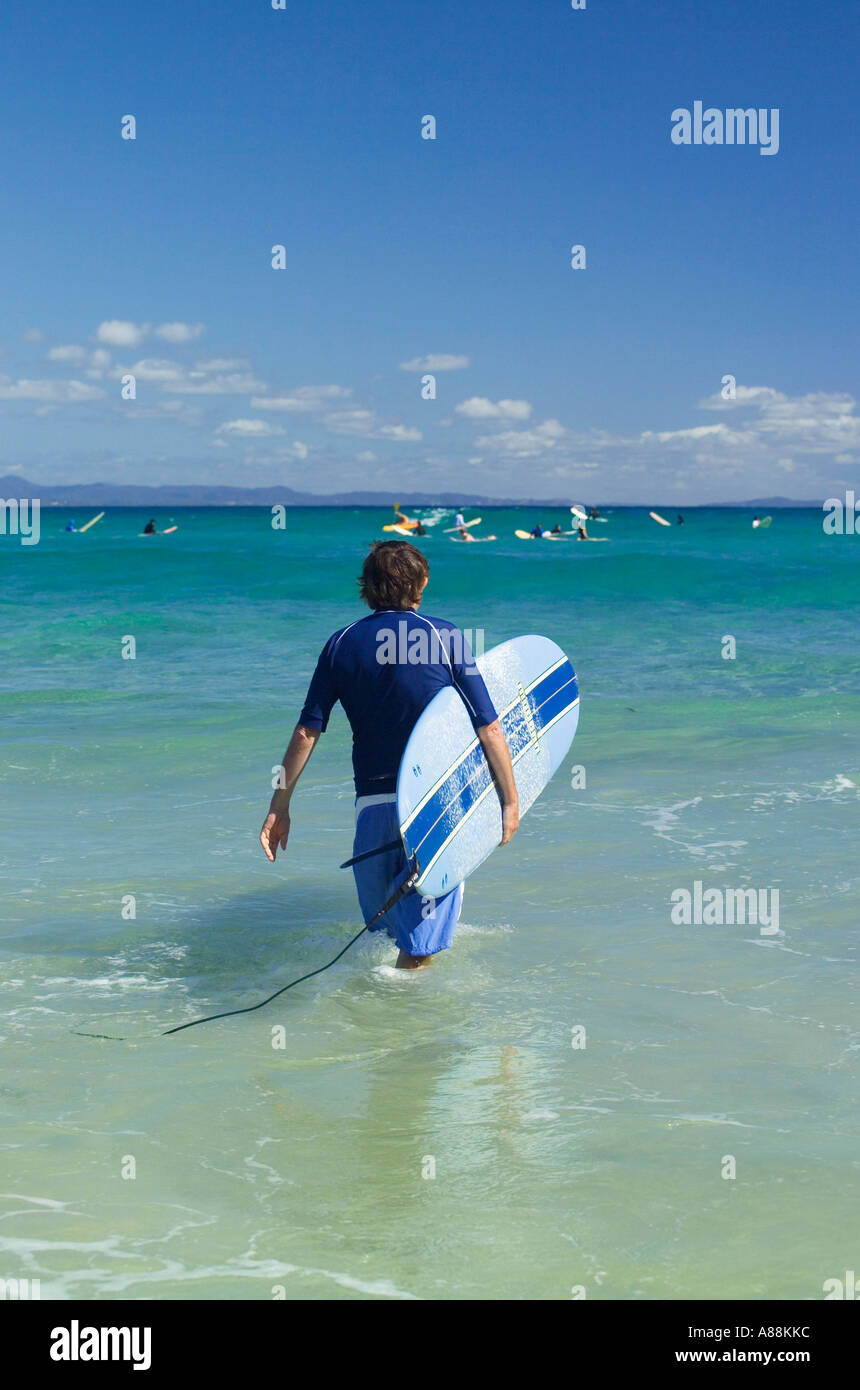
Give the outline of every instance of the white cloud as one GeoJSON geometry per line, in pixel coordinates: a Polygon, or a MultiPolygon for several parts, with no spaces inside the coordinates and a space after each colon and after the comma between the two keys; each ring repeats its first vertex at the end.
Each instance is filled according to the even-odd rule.
{"type": "Polygon", "coordinates": [[[266,396],[254,397],[250,403],[252,408],[264,410],[273,410],[297,412],[311,412],[327,407],[333,400],[346,398],[352,395],[352,390],[337,385],[302,386],[282,396],[266,396]]]}
{"type": "Polygon", "coordinates": [[[49,360],[74,363],[78,365],[87,364],[91,370],[87,373],[92,377],[101,377],[105,368],[111,364],[111,355],[104,349],[90,349],[80,345],[56,346],[48,351],[49,360]]]}
{"type": "Polygon", "coordinates": [[[36,400],[44,402],[70,403],[74,404],[103,398],[105,393],[102,388],[91,386],[79,381],[33,380],[23,379],[15,381],[0,373],[0,399],[11,400],[36,400]]]}
{"type": "Polygon", "coordinates": [[[22,340],[26,342],[41,342],[45,340],[45,335],[39,328],[33,328],[26,331],[22,336],[22,340]]]}
{"type": "Polygon", "coordinates": [[[266,384],[249,374],[224,374],[208,377],[202,373],[191,371],[179,381],[165,383],[163,390],[180,394],[217,395],[248,394],[265,388],[266,384]]]}
{"type": "Polygon", "coordinates": [[[277,435],[283,435],[284,431],[281,426],[274,425],[262,420],[245,419],[239,418],[222,424],[215,431],[216,435],[226,434],[231,437],[248,438],[265,438],[277,435]]]}
{"type": "Polygon", "coordinates": [[[133,374],[137,380],[156,382],[165,393],[189,395],[215,395],[248,394],[265,388],[265,384],[249,373],[218,373],[211,375],[201,368],[190,369],[170,359],[145,358],[140,360],[131,367],[117,369],[117,375],[133,374]]]}
{"type": "Polygon", "coordinates": [[[395,440],[401,442],[411,442],[420,441],[423,437],[421,431],[416,428],[399,425],[381,426],[375,433],[373,437],[395,440]]]}
{"type": "Polygon", "coordinates": [[[332,433],[371,436],[373,423],[375,418],[373,412],[365,409],[355,409],[348,411],[341,411],[330,414],[325,417],[325,424],[332,433]]]}
{"type": "Polygon", "coordinates": [[[512,458],[523,458],[536,457],[553,448],[567,433],[563,426],[556,419],[550,419],[530,430],[520,431],[504,431],[495,435],[483,436],[475,440],[475,447],[493,453],[499,453],[512,458]]]}
{"type": "Polygon", "coordinates": [[[717,392],[699,402],[699,408],[713,410],[728,410],[751,405],[786,400],[785,396],[772,388],[755,386],[751,387],[736,385],[734,398],[724,399],[721,392],[717,392]]]}
{"type": "Polygon", "coordinates": [[[531,404],[523,400],[502,399],[495,403],[486,398],[473,397],[455,406],[455,413],[470,419],[483,420],[496,419],[508,421],[523,421],[530,418],[532,410],[531,404]]]}
{"type": "MultiPolygon", "coordinates": [[[[686,429],[643,433],[640,440],[647,444],[655,441],[673,446],[707,439],[718,449],[730,450],[736,458],[758,456],[758,462],[784,467],[779,458],[790,457],[789,453],[821,454],[860,447],[860,417],[856,413],[856,401],[850,395],[837,393],[810,393],[793,399],[768,387],[739,387],[737,387],[739,403],[754,408],[755,413],[735,422],[733,429],[724,424],[691,427],[686,429]]],[[[715,397],[701,404],[703,409],[717,409],[715,397]]],[[[712,462],[716,454],[702,454],[701,461],[712,462]]]]}
{"type": "Polygon", "coordinates": [[[357,460],[361,462],[370,463],[377,461],[377,455],[369,450],[365,450],[357,455],[357,460]]]}
{"type": "Polygon", "coordinates": [[[130,321],[112,320],[102,322],[98,327],[96,334],[97,341],[120,347],[138,346],[150,328],[148,324],[138,325],[130,321]]]}
{"type": "MultiPolygon", "coordinates": [[[[151,359],[142,359],[127,370],[138,380],[157,382],[182,381],[184,369],[180,364],[164,359],[151,359]]],[[[128,374],[123,370],[122,375],[128,374]]]]}
{"type": "Polygon", "coordinates": [[[86,361],[88,356],[88,350],[82,346],[76,345],[68,345],[64,346],[58,346],[49,350],[48,355],[48,359],[56,361],[66,361],[78,363],[82,363],[86,361]]]}
{"type": "Polygon", "coordinates": [[[376,424],[375,413],[371,410],[356,408],[352,410],[332,412],[324,417],[324,424],[333,434],[357,436],[372,439],[385,439],[400,442],[414,442],[422,439],[421,431],[416,428],[397,424],[380,426],[376,424]]]}
{"type": "Polygon", "coordinates": [[[464,355],[442,354],[429,354],[400,364],[400,370],[414,372],[439,372],[466,369],[470,364],[470,358],[464,355]]]}
{"type": "Polygon", "coordinates": [[[201,337],[206,328],[202,323],[190,324],[179,322],[166,322],[155,328],[155,334],[166,341],[176,344],[189,342],[201,337]]]}
{"type": "Polygon", "coordinates": [[[734,445],[740,444],[743,440],[743,433],[739,431],[734,431],[721,424],[716,425],[700,426],[672,431],[661,431],[657,432],[645,431],[641,437],[643,441],[656,440],[661,443],[674,443],[686,441],[695,441],[710,437],[717,438],[734,445]]]}

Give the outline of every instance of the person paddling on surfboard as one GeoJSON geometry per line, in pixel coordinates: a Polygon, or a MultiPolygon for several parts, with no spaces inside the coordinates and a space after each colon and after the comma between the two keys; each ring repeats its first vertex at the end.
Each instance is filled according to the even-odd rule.
{"type": "MultiPolygon", "coordinates": [[[[363,918],[368,925],[411,871],[400,838],[395,793],[400,760],[418,717],[441,689],[453,685],[460,694],[494,776],[502,807],[502,845],[511,840],[519,822],[519,803],[509,751],[493,705],[464,636],[451,621],[419,615],[418,610],[429,575],[427,559],[407,541],[375,542],[364,562],[359,584],[361,597],[372,612],[335,633],[323,648],[297,725],[283,759],[283,789],[276,790],[259,837],[264,851],[271,863],[289,842],[291,796],[338,699],[352,725],[356,812],[353,871],[363,918]]],[[[462,904],[463,884],[439,897],[427,898],[411,889],[370,930],[386,930],[399,946],[396,967],[417,969],[429,964],[434,954],[450,947],[462,904]]]]}
{"type": "Polygon", "coordinates": [[[152,535],[157,534],[155,520],[151,519],[146,525],[142,533],[144,535],[152,535]]]}

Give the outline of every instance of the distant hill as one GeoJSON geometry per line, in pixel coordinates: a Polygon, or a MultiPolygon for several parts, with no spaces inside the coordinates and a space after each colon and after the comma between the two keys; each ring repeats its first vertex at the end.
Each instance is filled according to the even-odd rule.
{"type": "MultiPolygon", "coordinates": [[[[254,488],[233,485],[215,486],[177,483],[159,486],[100,482],[85,484],[39,484],[14,473],[0,478],[0,498],[38,498],[43,506],[150,508],[154,510],[179,507],[270,506],[279,504],[291,507],[375,507],[391,509],[392,492],[355,491],[324,494],[301,492],[275,484],[254,488]]],[[[546,508],[569,506],[570,497],[542,499],[489,497],[472,492],[450,492],[424,493],[404,491],[397,494],[403,507],[501,507],[508,506],[546,508]]],[[[755,509],[821,507],[822,499],[803,501],[781,497],[772,497],[725,503],[648,503],[670,511],[693,510],[695,505],[722,507],[747,507],[755,509]]],[[[632,504],[601,501],[597,505],[603,507],[628,506],[632,504]]]]}

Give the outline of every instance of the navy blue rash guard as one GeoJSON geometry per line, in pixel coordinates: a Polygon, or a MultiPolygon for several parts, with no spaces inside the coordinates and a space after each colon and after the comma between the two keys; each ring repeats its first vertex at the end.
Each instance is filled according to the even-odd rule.
{"type": "Polygon", "coordinates": [[[395,792],[398,767],[410,734],[420,714],[438,691],[453,684],[463,698],[475,730],[496,720],[497,714],[463,635],[451,622],[421,615],[411,610],[377,610],[330,637],[321,654],[298,722],[309,729],[325,731],[333,705],[340,699],[353,731],[353,766],[357,796],[395,792]]]}

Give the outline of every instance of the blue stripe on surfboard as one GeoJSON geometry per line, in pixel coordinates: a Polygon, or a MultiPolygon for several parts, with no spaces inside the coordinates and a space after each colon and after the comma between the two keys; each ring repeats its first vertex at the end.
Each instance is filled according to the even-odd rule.
{"type": "MultiPolygon", "coordinates": [[[[419,846],[414,845],[411,835],[403,835],[410,856],[418,854],[423,876],[427,874],[456,833],[486,797],[495,790],[488,769],[485,764],[481,771],[481,776],[446,803],[442,793],[434,804],[438,813],[436,821],[419,846]]],[[[577,707],[578,695],[556,715],[553,722],[577,707]]],[[[535,746],[534,742],[523,747],[520,757],[531,747],[535,746]]]]}
{"type": "MultiPolygon", "coordinates": [[[[524,693],[530,696],[533,716],[542,728],[549,721],[539,714],[541,707],[552,694],[566,687],[572,682],[574,694],[579,694],[576,679],[571,663],[562,656],[553,666],[536,678],[524,693]]],[[[458,762],[451,766],[424,795],[421,800],[411,811],[401,826],[402,833],[409,829],[442,789],[477,750],[480,762],[480,745],[477,739],[463,753],[458,762]]],[[[516,714],[523,715],[519,695],[498,716],[507,739],[509,731],[512,736],[518,728],[516,714]]]]}
{"type": "MultiPolygon", "coordinates": [[[[480,743],[476,740],[465,752],[458,763],[451,767],[423,803],[415,809],[401,827],[401,832],[408,835],[408,844],[419,845],[441,812],[440,797],[445,805],[454,802],[463,786],[468,786],[483,767],[489,780],[489,771],[480,743]]],[[[547,705],[564,691],[578,692],[571,662],[565,660],[537,679],[528,695],[533,717],[538,728],[543,727],[556,712],[555,706],[549,716],[543,712],[547,705]]],[[[530,742],[531,734],[518,698],[499,718],[514,760],[530,742]]],[[[478,785],[476,793],[484,788],[478,785]]]]}
{"type": "MultiPolygon", "coordinates": [[[[417,855],[424,872],[428,871],[457,828],[493,788],[493,780],[479,743],[471,747],[435,790],[431,797],[402,829],[405,844],[410,855],[417,855]]],[[[537,681],[529,694],[532,715],[538,736],[577,705],[578,687],[572,666],[566,661],[537,681]]],[[[501,722],[515,763],[535,744],[518,699],[504,715],[501,722]]]]}

